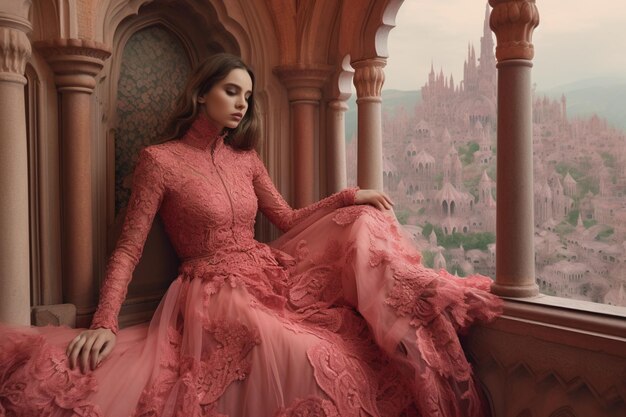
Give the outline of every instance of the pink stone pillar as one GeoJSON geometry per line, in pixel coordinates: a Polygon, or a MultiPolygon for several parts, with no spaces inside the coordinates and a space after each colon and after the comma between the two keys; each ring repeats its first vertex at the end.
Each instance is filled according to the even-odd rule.
{"type": "Polygon", "coordinates": [[[355,72],[353,81],[357,92],[358,120],[358,150],[357,173],[357,182],[360,188],[383,190],[382,125],[382,103],[381,92],[385,77],[383,69],[386,64],[385,58],[372,58],[351,62],[355,72]]]}
{"type": "Polygon", "coordinates": [[[328,187],[329,193],[333,193],[343,190],[347,185],[346,158],[345,127],[345,112],[349,109],[345,100],[337,99],[329,102],[327,109],[327,145],[328,187]]]}
{"type": "Polygon", "coordinates": [[[275,69],[276,74],[287,88],[290,105],[290,132],[293,149],[293,157],[294,193],[295,197],[293,202],[295,207],[303,207],[316,201],[315,184],[318,179],[318,174],[315,164],[315,150],[319,133],[319,106],[321,98],[321,86],[327,81],[329,70],[320,68],[306,68],[294,66],[282,66],[275,69]]]}
{"type": "Polygon", "coordinates": [[[26,121],[24,87],[26,80],[24,73],[26,63],[31,54],[31,46],[26,34],[32,29],[27,18],[30,2],[15,1],[10,5],[0,5],[0,322],[25,325],[30,324],[30,285],[28,167],[26,121]],[[20,11],[26,12],[20,15],[20,11]]]}
{"type": "Polygon", "coordinates": [[[497,142],[498,146],[497,177],[497,196],[496,237],[497,241],[496,262],[496,282],[493,287],[494,293],[504,296],[517,297],[531,297],[539,293],[535,280],[533,189],[531,70],[534,53],[532,42],[532,32],[539,22],[539,16],[534,0],[489,0],[490,5],[494,8],[490,18],[490,24],[497,37],[496,57],[498,61],[498,99],[497,142]]]}
{"type": "Polygon", "coordinates": [[[63,286],[64,302],[75,304],[77,311],[77,326],[82,327],[88,326],[96,304],[97,284],[94,280],[93,238],[92,163],[92,100],[91,96],[96,84],[95,78],[102,68],[104,61],[111,53],[105,45],[91,41],[79,39],[54,39],[36,44],[55,72],[55,80],[58,90],[61,94],[61,128],[62,230],[63,286]]]}

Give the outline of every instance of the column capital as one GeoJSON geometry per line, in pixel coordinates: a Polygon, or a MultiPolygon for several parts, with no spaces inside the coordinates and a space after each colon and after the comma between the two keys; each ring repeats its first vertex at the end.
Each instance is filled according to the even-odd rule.
{"type": "Polygon", "coordinates": [[[322,96],[321,92],[321,88],[327,81],[332,69],[328,66],[306,66],[297,64],[295,65],[284,65],[278,66],[273,69],[274,73],[288,90],[288,98],[290,102],[300,101],[311,102],[319,102],[322,96]]]}
{"type": "Polygon", "coordinates": [[[31,45],[25,32],[21,30],[11,27],[0,27],[0,81],[12,82],[20,84],[26,84],[26,79],[24,75],[26,63],[31,55],[31,45]]]}
{"type": "Polygon", "coordinates": [[[489,0],[489,4],[493,7],[490,18],[490,27],[497,37],[496,56],[498,61],[513,59],[523,59],[532,60],[534,56],[534,47],[532,43],[532,36],[534,29],[539,25],[539,13],[534,0],[489,0]]]}
{"type": "Polygon", "coordinates": [[[102,69],[105,61],[111,54],[110,48],[103,43],[82,39],[65,39],[58,38],[38,42],[34,44],[51,66],[55,74],[55,82],[60,92],[72,91],[92,94],[96,84],[95,77],[102,69]]]}
{"type": "Polygon", "coordinates": [[[385,76],[383,68],[386,66],[386,58],[370,58],[352,62],[351,64],[355,71],[353,80],[357,93],[358,100],[363,100],[380,101],[382,88],[385,80],[385,76]]]}

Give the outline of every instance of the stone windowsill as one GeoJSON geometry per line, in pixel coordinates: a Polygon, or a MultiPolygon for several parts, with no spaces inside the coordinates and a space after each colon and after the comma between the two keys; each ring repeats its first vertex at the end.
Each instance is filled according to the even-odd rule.
{"type": "Polygon", "coordinates": [[[620,357],[626,357],[626,308],[605,305],[582,301],[561,298],[543,295],[525,298],[505,298],[504,314],[497,320],[485,326],[497,330],[507,333],[524,334],[535,338],[567,345],[587,350],[600,351],[620,357]]]}

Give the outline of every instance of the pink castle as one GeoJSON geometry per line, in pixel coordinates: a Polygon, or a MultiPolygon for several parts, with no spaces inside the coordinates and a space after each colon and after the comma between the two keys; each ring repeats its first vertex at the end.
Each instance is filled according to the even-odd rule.
{"type": "MultiPolygon", "coordinates": [[[[434,267],[443,267],[460,275],[479,273],[495,276],[495,244],[491,241],[481,248],[439,247],[435,233],[423,236],[420,229],[428,223],[439,229],[444,236],[459,234],[466,236],[481,234],[484,239],[495,233],[496,73],[493,38],[488,24],[489,10],[487,6],[478,56],[473,46],[469,45],[464,67],[464,78],[458,83],[431,67],[427,83],[421,88],[422,100],[411,113],[402,108],[385,114],[383,122],[384,186],[396,203],[396,214],[412,233],[417,245],[425,254],[424,261],[434,267]]],[[[554,99],[535,96],[533,108],[533,148],[534,152],[536,279],[542,291],[547,294],[616,305],[626,306],[626,274],[623,267],[626,262],[626,150],[626,135],[610,126],[599,117],[568,119],[566,98],[554,99]]],[[[354,139],[348,146],[348,172],[356,172],[354,164],[357,144],[354,139]]]]}

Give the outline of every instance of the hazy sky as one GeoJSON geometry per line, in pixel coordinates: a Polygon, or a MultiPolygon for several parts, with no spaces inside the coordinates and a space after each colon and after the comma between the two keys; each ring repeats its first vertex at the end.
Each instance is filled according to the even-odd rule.
{"type": "MultiPolygon", "coordinates": [[[[534,31],[533,40],[535,51],[533,79],[540,91],[574,81],[603,76],[619,77],[626,80],[626,0],[537,0],[541,23],[534,31]]],[[[466,57],[468,41],[474,45],[478,54],[483,28],[486,0],[405,0],[396,18],[396,27],[391,30],[388,43],[389,55],[384,89],[417,90],[426,82],[432,60],[437,73],[442,67],[446,76],[453,74],[456,84],[462,79],[463,64],[466,57]]]]}

